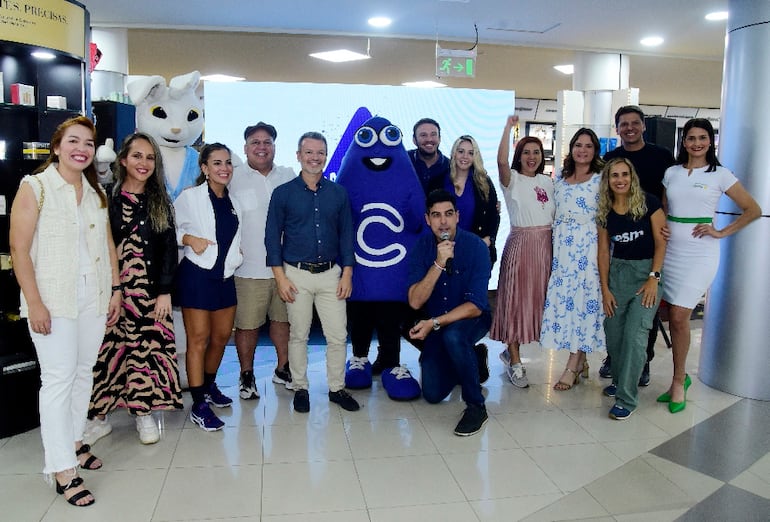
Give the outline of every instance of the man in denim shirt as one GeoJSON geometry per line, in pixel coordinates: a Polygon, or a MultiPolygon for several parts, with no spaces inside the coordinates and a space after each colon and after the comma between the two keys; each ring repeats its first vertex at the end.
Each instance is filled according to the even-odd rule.
{"type": "Polygon", "coordinates": [[[474,346],[488,331],[491,324],[491,317],[487,294],[491,266],[487,247],[477,236],[458,228],[459,217],[454,196],[443,190],[435,190],[429,194],[426,203],[426,220],[432,232],[421,237],[410,253],[409,285],[408,298],[410,306],[415,309],[423,308],[432,318],[419,321],[408,333],[412,340],[424,340],[420,361],[422,373],[423,395],[428,402],[437,403],[445,399],[458,383],[462,389],[462,397],[467,407],[454,432],[457,436],[468,436],[479,432],[487,420],[484,396],[481,392],[479,365],[474,346]]]}
{"type": "Polygon", "coordinates": [[[310,409],[307,374],[307,342],[315,304],[327,342],[327,377],[329,388],[329,400],[349,411],[359,410],[359,404],[344,390],[344,374],[346,358],[346,300],[352,292],[352,268],[354,263],[352,213],[346,189],[322,177],[327,158],[327,144],[324,136],[316,132],[307,132],[301,137],[298,144],[297,158],[301,166],[300,176],[274,189],[269,206],[265,238],[267,265],[272,268],[279,294],[286,303],[290,323],[289,360],[295,393],[293,403],[295,411],[305,413],[310,409]]]}

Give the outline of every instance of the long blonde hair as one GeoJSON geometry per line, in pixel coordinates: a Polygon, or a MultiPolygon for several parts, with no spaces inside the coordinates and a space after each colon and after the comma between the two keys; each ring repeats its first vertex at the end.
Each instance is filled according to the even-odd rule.
{"type": "Polygon", "coordinates": [[[480,150],[477,143],[473,137],[469,135],[462,135],[454,143],[451,150],[450,173],[450,178],[453,184],[456,182],[457,170],[455,160],[455,156],[461,142],[469,142],[473,148],[473,182],[485,202],[489,200],[489,196],[490,188],[486,169],[484,168],[483,161],[480,150]]]}
{"type": "Polygon", "coordinates": [[[610,172],[614,166],[623,163],[628,166],[631,178],[627,201],[628,207],[628,213],[634,222],[641,219],[646,215],[647,211],[645,192],[641,188],[638,175],[631,161],[625,158],[620,157],[613,159],[606,163],[601,172],[601,179],[599,191],[599,200],[596,220],[598,225],[605,228],[607,224],[607,217],[612,208],[614,201],[614,194],[610,188],[609,184],[610,178],[610,172]]]}

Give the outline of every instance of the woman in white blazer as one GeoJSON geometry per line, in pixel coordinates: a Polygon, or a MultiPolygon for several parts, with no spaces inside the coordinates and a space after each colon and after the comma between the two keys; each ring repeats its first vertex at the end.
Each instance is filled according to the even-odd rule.
{"type": "Polygon", "coordinates": [[[205,146],[198,157],[201,172],[196,185],[183,191],[174,203],[177,227],[177,242],[184,247],[184,256],[177,271],[174,301],[182,310],[187,340],[186,364],[188,380],[193,402],[190,417],[195,424],[207,431],[219,430],[225,425],[212,411],[209,404],[222,408],[231,406],[232,400],[219,390],[215,382],[216,374],[233,327],[236,303],[236,296],[233,273],[243,260],[240,249],[241,229],[241,211],[235,199],[229,197],[227,186],[232,178],[233,170],[230,151],[224,144],[214,143],[205,146]]]}

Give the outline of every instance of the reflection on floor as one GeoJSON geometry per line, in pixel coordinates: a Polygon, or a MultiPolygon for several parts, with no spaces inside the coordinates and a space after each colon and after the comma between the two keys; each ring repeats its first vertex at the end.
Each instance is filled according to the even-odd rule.
{"type": "MultiPolygon", "coordinates": [[[[458,389],[448,401],[432,406],[421,400],[399,404],[389,400],[376,379],[373,389],[352,392],[363,405],[360,412],[348,413],[328,403],[322,347],[312,347],[310,360],[311,412],[303,415],[291,411],[292,393],[270,381],[275,359],[270,348],[260,347],[256,371],[260,401],[237,400],[238,366],[234,350],[229,348],[218,378],[219,387],[236,399],[232,408],[217,411],[228,426],[218,433],[205,433],[190,423],[185,412],[157,415],[164,431],[160,443],[141,447],[131,418],[121,411],[111,416],[114,432],[94,445],[94,452],[106,462],[102,471],[82,472],[98,503],[85,509],[71,507],[41,480],[42,454],[39,429],[0,441],[0,519],[11,521],[124,521],[199,520],[283,521],[429,521],[600,520],[605,521],[728,520],[770,520],[770,403],[746,400],[710,389],[694,377],[685,412],[673,415],[654,399],[669,386],[671,355],[659,339],[658,355],[652,364],[652,384],[641,391],[640,409],[624,423],[606,417],[612,402],[600,393],[608,381],[597,377],[602,355],[590,355],[591,377],[572,390],[558,393],[551,389],[563,369],[566,356],[526,345],[523,350],[531,388],[518,390],[509,383],[496,356],[502,345],[489,341],[491,376],[485,387],[490,420],[481,434],[463,439],[451,434],[463,408],[458,389]]],[[[401,359],[418,374],[417,353],[405,344],[401,359]]],[[[698,348],[690,353],[687,372],[697,377],[698,348]]],[[[693,346],[700,346],[700,330],[694,331],[693,346]]]]}

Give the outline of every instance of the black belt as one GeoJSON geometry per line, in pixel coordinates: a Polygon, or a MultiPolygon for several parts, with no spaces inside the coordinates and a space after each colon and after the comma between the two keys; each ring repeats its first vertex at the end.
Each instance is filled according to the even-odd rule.
{"type": "Polygon", "coordinates": [[[336,264],[332,261],[325,262],[308,262],[288,263],[301,270],[304,270],[314,274],[322,273],[329,270],[336,264]]]}

